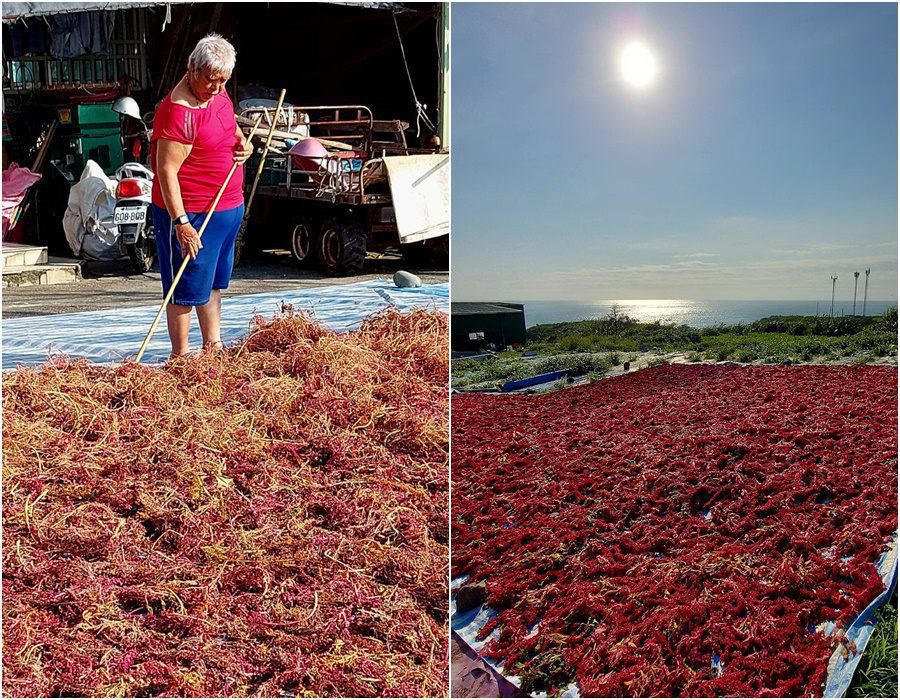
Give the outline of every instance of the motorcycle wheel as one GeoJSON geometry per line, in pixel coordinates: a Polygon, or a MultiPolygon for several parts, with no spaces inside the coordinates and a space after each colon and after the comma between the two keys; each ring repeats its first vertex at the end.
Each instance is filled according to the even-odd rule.
{"type": "Polygon", "coordinates": [[[152,228],[148,228],[135,244],[127,245],[126,248],[133,267],[138,274],[142,274],[152,270],[156,262],[156,251],[155,236],[152,228]]]}

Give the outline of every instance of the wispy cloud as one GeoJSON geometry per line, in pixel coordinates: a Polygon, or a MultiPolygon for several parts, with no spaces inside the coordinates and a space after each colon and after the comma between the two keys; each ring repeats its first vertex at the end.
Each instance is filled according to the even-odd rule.
{"type": "Polygon", "coordinates": [[[802,248],[780,249],[773,249],[773,253],[777,254],[805,256],[808,255],[818,255],[823,253],[834,252],[858,248],[859,246],[851,244],[839,243],[812,243],[802,248]]]}
{"type": "MultiPolygon", "coordinates": [[[[590,279],[600,279],[611,276],[629,277],[642,276],[677,276],[687,271],[701,270],[704,275],[735,279],[753,272],[754,276],[781,276],[788,272],[803,271],[823,271],[829,274],[837,269],[835,260],[828,258],[806,258],[797,260],[752,261],[740,264],[720,264],[689,260],[664,264],[652,263],[636,265],[606,266],[568,270],[549,271],[544,275],[544,279],[572,281],[590,279]]],[[[839,269],[850,269],[868,266],[889,269],[897,267],[897,256],[883,255],[871,257],[845,258],[839,261],[839,269]]]]}

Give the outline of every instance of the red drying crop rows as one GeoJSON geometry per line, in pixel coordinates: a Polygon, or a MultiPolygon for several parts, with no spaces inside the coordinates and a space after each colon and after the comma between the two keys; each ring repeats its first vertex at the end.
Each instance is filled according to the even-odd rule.
{"type": "Polygon", "coordinates": [[[389,313],[370,318],[357,332],[335,335],[302,316],[288,315],[256,328],[239,347],[151,368],[130,363],[110,369],[61,358],[35,370],[21,369],[4,376],[3,555],[3,691],[11,696],[445,696],[447,685],[447,318],[443,313],[389,313]]]}
{"type": "Polygon", "coordinates": [[[483,653],[504,661],[507,672],[521,676],[525,689],[557,693],[575,680],[584,696],[790,696],[821,695],[828,659],[840,638],[810,631],[830,619],[845,625],[884,588],[873,563],[886,548],[897,526],[897,370],[889,367],[746,367],[666,365],[598,383],[540,396],[457,395],[453,400],[453,573],[487,584],[487,604],[499,612],[480,633],[495,635],[483,653]],[[711,668],[716,654],[725,668],[711,668]]]}

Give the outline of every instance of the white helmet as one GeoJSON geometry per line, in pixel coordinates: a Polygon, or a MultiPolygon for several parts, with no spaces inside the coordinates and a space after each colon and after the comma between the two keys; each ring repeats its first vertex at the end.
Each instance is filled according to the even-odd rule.
{"type": "Polygon", "coordinates": [[[123,115],[127,115],[136,119],[140,120],[141,116],[138,104],[132,97],[126,96],[117,99],[112,106],[112,110],[117,113],[123,115]]]}

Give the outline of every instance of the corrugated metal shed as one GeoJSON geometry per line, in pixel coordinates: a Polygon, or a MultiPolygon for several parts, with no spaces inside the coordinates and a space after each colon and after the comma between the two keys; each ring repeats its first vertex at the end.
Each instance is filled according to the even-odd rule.
{"type": "Polygon", "coordinates": [[[489,346],[501,349],[514,345],[524,345],[526,338],[524,305],[504,302],[452,302],[451,307],[451,349],[458,351],[479,351],[489,346]]]}

